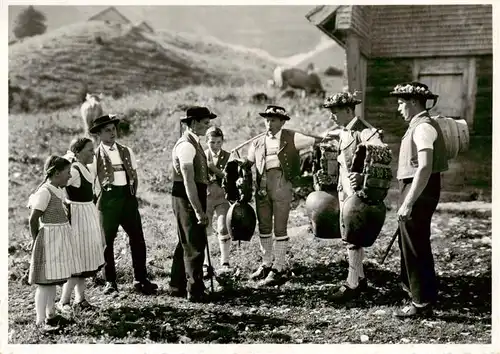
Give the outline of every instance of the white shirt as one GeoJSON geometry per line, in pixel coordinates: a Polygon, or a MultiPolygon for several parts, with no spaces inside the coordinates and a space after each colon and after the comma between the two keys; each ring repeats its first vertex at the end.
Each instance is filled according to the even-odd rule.
{"type": "MultiPolygon", "coordinates": [[[[436,130],[431,124],[427,123],[423,123],[415,127],[413,134],[413,140],[417,148],[417,152],[425,149],[429,149],[433,150],[433,144],[436,140],[438,135],[436,130]]],[[[419,117],[427,111],[423,111],[413,117],[412,119],[419,117]]]]}
{"type": "Polygon", "coordinates": [[[64,189],[58,188],[47,182],[37,190],[34,194],[30,195],[28,205],[32,210],[36,209],[41,211],[45,211],[51,198],[51,194],[50,194],[49,190],[53,192],[61,201],[65,200],[64,189]],[[43,186],[48,188],[42,188],[43,186]]]}
{"type": "MultiPolygon", "coordinates": [[[[122,165],[123,163],[118,151],[117,147],[115,142],[112,146],[108,146],[102,143],[99,145],[102,146],[105,152],[109,157],[112,165],[122,165]]],[[[114,171],[114,180],[112,184],[116,186],[123,186],[127,185],[127,179],[125,170],[120,171],[114,171]]],[[[134,154],[132,150],[128,147],[127,148],[130,154],[131,164],[133,169],[136,170],[137,168],[137,162],[134,154]]],[[[97,162],[95,158],[93,163],[88,166],[93,176],[97,176],[97,162]]]]}
{"type": "Polygon", "coordinates": [[[209,149],[209,152],[212,156],[212,160],[215,166],[216,165],[217,165],[221,152],[221,150],[219,150],[217,154],[213,152],[209,149]]]}
{"type": "Polygon", "coordinates": [[[71,177],[68,182],[66,186],[71,186],[77,188],[81,187],[81,179],[80,174],[75,167],[75,163],[77,165],[84,177],[88,182],[93,183],[94,181],[95,176],[91,173],[87,166],[85,166],[79,162],[75,161],[71,168],[71,177]]]}
{"type": "MultiPolygon", "coordinates": [[[[194,158],[196,154],[196,149],[190,142],[184,141],[179,143],[172,152],[172,158],[174,161],[174,156],[178,156],[180,164],[184,164],[193,163],[194,158]]],[[[188,134],[190,134],[194,139],[198,144],[200,140],[199,136],[188,130],[188,134]]]]}
{"type": "MultiPolygon", "coordinates": [[[[280,129],[273,138],[269,132],[265,137],[266,155],[266,169],[275,168],[280,166],[279,160],[277,154],[279,150],[280,146],[280,142],[281,134],[282,130],[280,129]]],[[[297,150],[301,150],[308,147],[312,146],[315,142],[315,138],[307,136],[297,132],[295,132],[294,137],[294,144],[297,150]]],[[[255,149],[254,144],[250,144],[250,146],[247,155],[247,159],[252,162],[255,162],[255,149]]]]}

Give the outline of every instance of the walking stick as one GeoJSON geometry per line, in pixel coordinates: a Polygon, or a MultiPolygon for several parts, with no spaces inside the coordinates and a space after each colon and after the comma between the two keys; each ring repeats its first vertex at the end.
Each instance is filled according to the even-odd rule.
{"type": "Polygon", "coordinates": [[[210,277],[211,288],[211,292],[214,293],[214,284],[213,279],[214,275],[214,271],[211,263],[209,246],[208,243],[208,239],[207,234],[205,231],[206,244],[207,252],[208,270],[210,277]]]}
{"type": "Polygon", "coordinates": [[[386,249],[385,253],[381,260],[380,259],[379,264],[383,264],[389,253],[394,243],[400,232],[400,228],[398,227],[394,233],[390,242],[386,249]]]}

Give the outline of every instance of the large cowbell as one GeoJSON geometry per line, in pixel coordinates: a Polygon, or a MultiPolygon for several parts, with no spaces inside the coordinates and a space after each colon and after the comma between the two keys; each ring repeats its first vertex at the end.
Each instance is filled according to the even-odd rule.
{"type": "Polygon", "coordinates": [[[340,238],[340,221],[339,216],[340,212],[337,189],[338,179],[338,164],[337,157],[339,152],[338,147],[338,141],[334,138],[321,143],[315,147],[314,154],[313,167],[315,187],[317,190],[309,194],[306,200],[306,209],[314,236],[323,239],[331,239],[340,238]],[[323,183],[319,183],[319,176],[323,177],[323,183]]]}
{"type": "Polygon", "coordinates": [[[256,223],[256,215],[254,210],[250,204],[243,202],[236,202],[230,206],[227,214],[226,221],[228,231],[233,241],[250,241],[255,231],[256,223]]]}
{"type": "Polygon", "coordinates": [[[333,239],[341,237],[340,231],[339,204],[338,197],[323,191],[314,191],[307,196],[306,205],[307,214],[311,223],[312,231],[315,237],[326,239],[333,239]]]}
{"type": "Polygon", "coordinates": [[[251,168],[237,160],[232,160],[227,163],[224,172],[223,187],[226,193],[226,198],[231,204],[226,216],[226,225],[230,236],[233,241],[250,241],[255,231],[257,219],[255,211],[249,203],[252,197],[252,177],[251,168]]]}
{"type": "Polygon", "coordinates": [[[384,200],[387,195],[392,177],[392,172],[389,164],[392,158],[391,152],[389,148],[386,144],[380,145],[366,143],[359,145],[353,158],[353,163],[351,167],[351,172],[355,172],[362,173],[364,177],[362,187],[354,193],[345,199],[342,208],[342,238],[347,242],[354,245],[362,247],[369,247],[373,245],[379,234],[383,226],[386,215],[386,207],[384,200]]]}

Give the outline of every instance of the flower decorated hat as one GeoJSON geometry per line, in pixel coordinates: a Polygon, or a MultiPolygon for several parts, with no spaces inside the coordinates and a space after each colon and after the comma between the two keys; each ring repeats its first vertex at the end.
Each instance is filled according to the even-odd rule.
{"type": "Polygon", "coordinates": [[[282,120],[290,120],[290,118],[286,111],[284,107],[272,105],[268,105],[265,111],[266,112],[259,113],[259,115],[266,118],[271,117],[276,117],[282,120]]]}
{"type": "Polygon", "coordinates": [[[437,99],[438,95],[434,94],[429,90],[428,86],[422,83],[418,82],[411,82],[409,83],[405,83],[396,85],[390,95],[396,97],[404,99],[415,98],[433,99],[437,99]]]}
{"type": "Polygon", "coordinates": [[[355,98],[355,95],[349,92],[341,92],[326,98],[323,104],[323,108],[332,108],[353,107],[363,102],[359,99],[355,98]]]}

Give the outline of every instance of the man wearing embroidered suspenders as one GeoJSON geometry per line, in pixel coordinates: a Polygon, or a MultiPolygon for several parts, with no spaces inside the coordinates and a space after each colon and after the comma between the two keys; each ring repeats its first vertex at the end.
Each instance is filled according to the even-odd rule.
{"type": "Polygon", "coordinates": [[[286,254],[289,238],[287,231],[287,226],[291,203],[293,199],[293,186],[295,181],[300,175],[300,150],[314,145],[319,139],[301,134],[287,129],[282,129],[283,125],[290,119],[284,108],[279,106],[269,105],[265,111],[258,114],[266,119],[267,134],[253,141],[248,152],[247,159],[242,161],[246,164],[255,165],[257,173],[256,180],[257,184],[256,201],[260,246],[262,253],[262,263],[256,271],[249,276],[253,280],[261,279],[260,286],[276,285],[286,281],[286,254]],[[273,231],[274,233],[274,253],[273,250],[273,231]]]}
{"type": "Polygon", "coordinates": [[[146,262],[146,249],[141,218],[138,208],[138,202],[135,194],[138,186],[137,167],[135,157],[131,149],[116,142],[118,118],[112,115],[105,115],[94,120],[89,132],[93,134],[97,134],[101,142],[96,150],[96,157],[91,167],[96,175],[97,180],[95,184],[97,191],[97,207],[100,213],[100,218],[106,241],[104,256],[105,260],[104,275],[106,281],[105,294],[110,294],[118,291],[114,255],[114,242],[120,225],[129,237],[135,281],[134,286],[136,290],[148,295],[153,293],[159,286],[150,282],[147,277],[146,262]]]}

